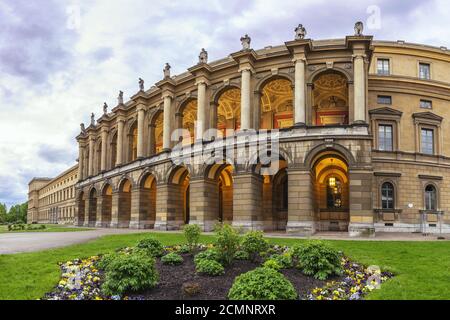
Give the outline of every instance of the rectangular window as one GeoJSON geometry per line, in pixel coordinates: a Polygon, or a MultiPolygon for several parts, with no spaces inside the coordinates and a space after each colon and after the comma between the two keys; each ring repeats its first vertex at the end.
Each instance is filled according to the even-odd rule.
{"type": "Polygon", "coordinates": [[[393,151],[393,129],[392,125],[380,125],[379,128],[379,134],[378,139],[379,147],[378,145],[379,150],[384,151],[393,151]]]}
{"type": "Polygon", "coordinates": [[[430,154],[430,155],[434,154],[434,131],[431,129],[422,129],[421,132],[421,152],[424,154],[430,154]]]}
{"type": "Polygon", "coordinates": [[[419,66],[419,78],[422,79],[429,80],[431,77],[430,68],[430,64],[424,63],[420,63],[419,66]]]}
{"type": "Polygon", "coordinates": [[[432,101],[426,100],[421,100],[420,103],[420,108],[425,109],[432,109],[432,101]]]}
{"type": "Polygon", "coordinates": [[[381,95],[377,97],[377,103],[380,104],[391,105],[392,103],[392,97],[390,96],[384,96],[381,95]]]}
{"type": "Polygon", "coordinates": [[[377,74],[380,75],[389,75],[390,73],[390,63],[389,59],[378,59],[377,62],[377,74]]]}

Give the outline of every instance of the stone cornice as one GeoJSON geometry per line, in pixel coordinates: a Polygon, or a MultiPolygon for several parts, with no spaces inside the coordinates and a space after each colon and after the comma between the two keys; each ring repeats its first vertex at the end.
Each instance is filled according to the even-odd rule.
{"type": "Polygon", "coordinates": [[[369,114],[374,115],[387,115],[397,117],[401,117],[403,114],[403,112],[397,110],[392,108],[387,107],[383,107],[381,108],[380,108],[369,110],[369,114]]]}
{"type": "Polygon", "coordinates": [[[437,115],[431,112],[418,112],[420,113],[415,113],[411,116],[415,119],[425,120],[429,120],[434,122],[438,122],[441,123],[443,119],[443,117],[437,115]]]}

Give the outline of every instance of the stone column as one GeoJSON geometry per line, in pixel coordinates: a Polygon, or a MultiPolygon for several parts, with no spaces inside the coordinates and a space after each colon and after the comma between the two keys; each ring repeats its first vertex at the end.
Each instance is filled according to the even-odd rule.
{"type": "Polygon", "coordinates": [[[107,143],[108,133],[107,129],[103,129],[101,135],[102,146],[101,153],[101,166],[100,170],[101,172],[106,171],[107,157],[107,143]]]}
{"type": "Polygon", "coordinates": [[[295,170],[288,169],[288,220],[286,230],[287,232],[304,236],[310,236],[315,232],[314,213],[314,205],[313,207],[314,195],[313,178],[309,171],[295,170]]]}
{"type": "Polygon", "coordinates": [[[365,69],[365,65],[364,58],[365,60],[365,55],[358,54],[353,56],[354,60],[354,122],[359,123],[366,123],[366,107],[365,109],[366,101],[366,90],[365,69]]]}
{"type": "Polygon", "coordinates": [[[138,126],[137,130],[138,134],[137,141],[137,158],[143,158],[144,156],[144,130],[145,106],[141,105],[139,105],[137,109],[138,111],[138,126]]]}
{"type": "Polygon", "coordinates": [[[120,195],[118,191],[113,191],[112,198],[111,220],[110,227],[113,228],[118,228],[119,226],[119,209],[120,195]]]}
{"type": "Polygon", "coordinates": [[[153,209],[150,202],[155,200],[152,196],[152,190],[148,189],[141,188],[137,188],[132,191],[131,195],[132,201],[131,214],[130,229],[148,229],[153,228],[155,222],[154,213],[153,209]]]}
{"type": "Polygon", "coordinates": [[[118,166],[122,165],[123,161],[123,142],[124,136],[123,138],[124,124],[124,120],[122,119],[118,119],[118,123],[117,142],[117,150],[116,155],[117,157],[116,162],[116,166],[118,166]]]}
{"type": "Polygon", "coordinates": [[[165,183],[157,185],[156,206],[156,214],[155,229],[160,230],[178,230],[183,224],[183,197],[181,191],[181,186],[172,184],[165,183]]]}
{"type": "Polygon", "coordinates": [[[373,172],[364,170],[353,170],[351,169],[349,174],[350,184],[350,215],[349,236],[374,236],[375,231],[374,226],[372,199],[373,194],[372,189],[372,184],[373,172]]]}
{"type": "Polygon", "coordinates": [[[212,180],[208,180],[201,178],[196,179],[191,179],[190,184],[190,224],[196,224],[200,226],[204,232],[213,231],[215,223],[219,220],[218,212],[219,214],[219,198],[217,182],[212,180]]]}
{"type": "Polygon", "coordinates": [[[84,151],[85,153],[84,148],[80,143],[79,147],[79,151],[78,168],[78,175],[79,181],[85,180],[84,179],[84,169],[85,171],[84,164],[84,156],[85,158],[84,151]]]}
{"type": "Polygon", "coordinates": [[[248,67],[247,69],[241,69],[242,78],[241,91],[241,129],[246,130],[251,128],[251,105],[250,103],[251,99],[250,95],[251,95],[251,71],[248,67]]]}
{"type": "Polygon", "coordinates": [[[305,73],[305,66],[306,62],[305,59],[297,59],[295,62],[295,90],[294,88],[295,104],[294,103],[295,109],[294,111],[295,115],[295,125],[306,125],[306,96],[305,73]]]}
{"type": "Polygon", "coordinates": [[[205,81],[198,81],[197,86],[198,86],[197,113],[197,123],[196,130],[195,134],[196,134],[195,140],[201,140],[205,131],[206,115],[206,89],[207,85],[205,81]]]}
{"type": "Polygon", "coordinates": [[[171,127],[172,129],[171,120],[172,118],[171,113],[172,97],[170,94],[166,94],[163,99],[164,99],[164,112],[163,117],[164,115],[163,134],[163,149],[167,150],[170,149],[171,143],[171,127]]]}
{"type": "Polygon", "coordinates": [[[94,173],[94,158],[95,154],[94,149],[94,141],[93,137],[90,137],[89,140],[89,160],[88,171],[88,175],[89,177],[93,175],[94,173]]]}
{"type": "Polygon", "coordinates": [[[250,173],[245,173],[243,174],[238,174],[234,175],[233,184],[233,226],[240,228],[251,230],[263,230],[264,226],[262,207],[262,176],[257,175],[250,173]]]}

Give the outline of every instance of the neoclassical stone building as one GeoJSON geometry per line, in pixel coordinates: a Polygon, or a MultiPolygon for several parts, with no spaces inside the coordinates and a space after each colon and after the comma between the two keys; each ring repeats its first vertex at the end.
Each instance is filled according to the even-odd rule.
{"type": "Polygon", "coordinates": [[[77,138],[79,145],[79,181],[76,187],[76,224],[101,227],[179,229],[185,224],[198,224],[205,230],[211,230],[216,222],[225,222],[248,229],[277,230],[307,235],[322,231],[342,231],[357,236],[386,231],[437,233],[450,231],[450,142],[444,138],[450,131],[447,118],[450,114],[450,53],[444,48],[398,42],[376,41],[362,34],[362,24],[356,24],[355,35],[333,40],[313,40],[305,38],[306,30],[301,26],[297,27],[295,40],[254,51],[247,35],[241,39],[243,49],[219,61],[208,62],[207,51],[201,50],[198,63],[181,75],[171,76],[169,63],[164,69],[164,79],[145,91],[143,79],[139,81],[140,90],[125,103],[121,92],[116,106],[109,113],[105,104],[103,116],[86,127],[77,138]],[[271,163],[263,163],[256,151],[258,132],[278,132],[276,149],[270,151],[271,163]],[[175,145],[189,148],[178,161],[173,161],[175,145]],[[268,173],[267,167],[275,163],[278,171],[268,173]]]}

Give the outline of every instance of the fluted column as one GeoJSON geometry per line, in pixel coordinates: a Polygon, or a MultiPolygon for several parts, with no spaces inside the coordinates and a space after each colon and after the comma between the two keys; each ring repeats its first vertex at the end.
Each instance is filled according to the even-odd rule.
{"type": "Polygon", "coordinates": [[[164,96],[164,111],[163,138],[163,149],[168,150],[166,149],[170,149],[171,135],[171,111],[172,97],[169,93],[164,96]]]}
{"type": "Polygon", "coordinates": [[[94,173],[94,141],[93,137],[90,137],[89,140],[89,159],[88,172],[88,176],[92,176],[94,173]]]}
{"type": "Polygon", "coordinates": [[[251,96],[250,98],[251,92],[251,71],[248,67],[247,69],[241,69],[242,78],[241,82],[241,130],[251,129],[251,106],[250,102],[251,96]]]}
{"type": "Polygon", "coordinates": [[[206,89],[207,85],[204,81],[200,81],[196,84],[198,85],[197,114],[197,120],[196,133],[195,131],[196,136],[195,139],[197,140],[201,140],[205,131],[206,113],[205,115],[206,109],[206,89]]]}
{"type": "Polygon", "coordinates": [[[364,63],[365,55],[359,55],[353,55],[354,61],[354,122],[365,122],[366,110],[365,112],[366,96],[365,70],[364,63]]]}
{"type": "Polygon", "coordinates": [[[295,108],[294,112],[295,122],[296,125],[302,125],[306,124],[306,101],[305,70],[305,59],[297,59],[295,62],[295,87],[294,91],[295,97],[295,108]]]}
{"type": "Polygon", "coordinates": [[[145,113],[144,106],[140,105],[139,107],[138,105],[138,127],[137,148],[137,158],[143,158],[144,156],[144,123],[145,113]]]}
{"type": "Polygon", "coordinates": [[[79,146],[79,158],[78,162],[79,166],[78,173],[79,181],[85,180],[84,179],[84,159],[85,157],[84,152],[84,148],[80,143],[79,146]]]}
{"type": "Polygon", "coordinates": [[[118,166],[122,164],[123,162],[123,138],[124,124],[124,120],[119,118],[118,123],[117,142],[117,150],[116,155],[117,157],[116,162],[116,166],[118,166]]]}
{"type": "Polygon", "coordinates": [[[107,143],[108,133],[107,129],[103,129],[101,133],[101,141],[102,145],[101,154],[101,167],[100,169],[102,172],[106,170],[107,156],[107,143]]]}

